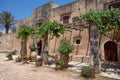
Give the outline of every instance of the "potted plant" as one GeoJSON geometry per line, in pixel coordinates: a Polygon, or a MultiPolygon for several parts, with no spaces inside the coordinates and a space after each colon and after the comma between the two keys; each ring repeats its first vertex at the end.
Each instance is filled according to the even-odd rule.
{"type": "Polygon", "coordinates": [[[9,52],[6,57],[10,60],[13,60],[14,59],[13,55],[17,55],[16,54],[17,51],[15,50],[10,52],[9,52]]]}
{"type": "Polygon", "coordinates": [[[35,61],[36,65],[35,63],[36,67],[41,66],[42,66],[42,60],[39,55],[38,57],[36,57],[35,61]]]}
{"type": "Polygon", "coordinates": [[[28,63],[28,62],[30,58],[28,56],[24,56],[26,57],[23,57],[23,63],[28,63]]]}
{"type": "Polygon", "coordinates": [[[34,61],[37,55],[37,52],[36,52],[38,49],[39,48],[34,46],[36,45],[31,45],[29,46],[30,52],[29,57],[31,61],[34,61]]]}
{"type": "Polygon", "coordinates": [[[12,55],[14,61],[18,56],[17,54],[16,56],[17,50],[15,50],[10,52],[12,55]]]}
{"type": "Polygon", "coordinates": [[[62,41],[59,46],[58,49],[59,54],[60,52],[60,62],[62,59],[62,63],[64,60],[64,64],[61,66],[66,67],[67,67],[68,63],[70,58],[69,55],[72,51],[74,48],[73,44],[68,40],[64,40],[66,41],[62,41]]]}
{"type": "Polygon", "coordinates": [[[7,60],[13,60],[12,55],[11,53],[8,53],[6,57],[9,59],[7,60]]]}
{"type": "Polygon", "coordinates": [[[18,56],[15,60],[17,62],[21,62],[21,57],[18,56]]]}

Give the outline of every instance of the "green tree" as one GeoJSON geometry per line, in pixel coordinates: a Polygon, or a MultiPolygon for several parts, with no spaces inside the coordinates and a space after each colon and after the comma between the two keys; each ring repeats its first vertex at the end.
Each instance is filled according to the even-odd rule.
{"type": "Polygon", "coordinates": [[[42,50],[42,55],[41,53],[42,58],[44,57],[42,56],[44,51],[45,53],[47,51],[48,53],[48,36],[51,36],[51,40],[53,37],[59,37],[61,33],[62,34],[63,34],[65,30],[64,31],[63,25],[57,22],[58,21],[54,21],[52,22],[46,22],[41,25],[37,30],[38,30],[37,37],[39,39],[45,39],[42,41],[44,41],[43,45],[44,43],[44,46],[42,50]]]}
{"type": "Polygon", "coordinates": [[[0,28],[1,30],[5,29],[6,30],[6,34],[8,34],[10,28],[12,28],[15,23],[15,21],[14,17],[10,12],[4,11],[0,13],[0,28]]]}
{"type": "Polygon", "coordinates": [[[33,28],[25,25],[21,25],[23,26],[19,28],[17,34],[17,36],[16,37],[21,40],[21,49],[20,54],[22,58],[23,59],[26,55],[27,57],[27,41],[28,37],[32,34],[33,28]]]}
{"type": "Polygon", "coordinates": [[[88,23],[89,25],[89,33],[90,49],[91,64],[94,68],[95,67],[96,70],[101,70],[99,69],[100,67],[100,52],[99,50],[101,38],[102,35],[106,35],[107,33],[112,31],[116,32],[117,30],[117,33],[120,29],[120,20],[119,16],[120,14],[120,10],[112,8],[111,10],[101,11],[95,11],[91,10],[88,12],[82,15],[81,18],[83,21],[88,23]]]}

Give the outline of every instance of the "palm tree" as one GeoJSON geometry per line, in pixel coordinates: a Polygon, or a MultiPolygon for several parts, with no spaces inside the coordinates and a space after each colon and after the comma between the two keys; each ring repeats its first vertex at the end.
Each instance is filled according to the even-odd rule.
{"type": "Polygon", "coordinates": [[[15,21],[14,17],[10,12],[4,11],[0,13],[0,28],[1,30],[5,29],[6,30],[6,34],[8,34],[10,28],[12,28],[15,23],[15,21]]]}

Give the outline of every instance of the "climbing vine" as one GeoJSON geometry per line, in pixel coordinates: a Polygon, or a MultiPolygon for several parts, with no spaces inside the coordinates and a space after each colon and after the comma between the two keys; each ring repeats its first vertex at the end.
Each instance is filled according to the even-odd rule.
{"type": "Polygon", "coordinates": [[[114,30],[118,29],[116,30],[120,29],[120,18],[118,17],[120,14],[120,10],[118,9],[111,8],[110,10],[102,11],[95,11],[91,10],[88,12],[82,15],[80,18],[89,23],[94,23],[98,29],[100,33],[101,34],[105,34],[105,33],[114,29],[114,30]]]}
{"type": "Polygon", "coordinates": [[[62,34],[63,34],[65,30],[64,29],[62,26],[63,25],[57,22],[58,21],[54,21],[52,22],[48,22],[44,23],[38,28],[38,32],[37,36],[40,38],[42,38],[46,35],[48,34],[52,36],[53,37],[59,37],[61,33],[62,34]]]}

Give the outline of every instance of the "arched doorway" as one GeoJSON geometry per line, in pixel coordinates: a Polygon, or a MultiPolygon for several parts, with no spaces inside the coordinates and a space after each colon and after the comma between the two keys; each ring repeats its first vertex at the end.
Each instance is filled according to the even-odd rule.
{"type": "Polygon", "coordinates": [[[106,42],[104,46],[104,50],[105,60],[110,61],[118,61],[117,48],[117,44],[116,43],[112,41],[107,41],[109,42],[106,42]]]}
{"type": "Polygon", "coordinates": [[[41,53],[42,47],[42,41],[41,40],[37,43],[38,49],[38,55],[42,54],[41,53]]]}

